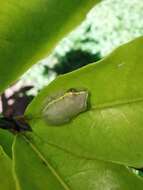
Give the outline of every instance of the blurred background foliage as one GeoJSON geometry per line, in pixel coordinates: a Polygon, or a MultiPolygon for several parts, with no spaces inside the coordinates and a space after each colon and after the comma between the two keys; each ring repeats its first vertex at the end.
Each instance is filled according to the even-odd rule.
{"type": "Polygon", "coordinates": [[[101,59],[101,57],[100,52],[94,53],[96,54],[80,49],[70,49],[69,51],[64,54],[66,55],[60,55],[60,57],[57,53],[55,56],[57,59],[57,64],[56,64],[50,69],[48,65],[46,66],[45,64],[45,69],[46,69],[44,73],[45,74],[47,75],[48,74],[50,70],[54,72],[58,75],[67,73],[77,69],[88,64],[95,62],[101,59]]]}
{"type": "Polygon", "coordinates": [[[38,90],[42,88],[50,82],[55,78],[57,74],[62,74],[71,71],[89,63],[94,62],[98,60],[103,57],[109,53],[115,48],[122,44],[139,36],[143,35],[143,0],[121,0],[104,0],[91,10],[81,25],[60,42],[51,55],[32,67],[21,79],[20,83],[33,85],[35,87],[31,91],[32,94],[36,94],[38,90]]]}
{"type": "Polygon", "coordinates": [[[18,82],[5,91],[1,97],[1,103],[0,110],[3,115],[10,116],[23,114],[25,108],[32,99],[37,93],[41,89],[46,85],[47,85],[58,75],[66,73],[72,71],[90,63],[90,64],[97,61],[108,54],[115,48],[122,44],[139,36],[143,35],[143,0],[104,0],[91,10],[81,25],[72,32],[65,38],[60,42],[53,52],[51,52],[51,55],[40,61],[36,64],[21,77],[18,82]]]}

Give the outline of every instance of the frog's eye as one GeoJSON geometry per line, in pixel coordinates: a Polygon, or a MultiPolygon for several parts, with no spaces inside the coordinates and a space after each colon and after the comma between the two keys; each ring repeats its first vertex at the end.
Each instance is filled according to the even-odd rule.
{"type": "Polygon", "coordinates": [[[53,100],[46,105],[43,110],[43,114],[44,118],[48,124],[55,125],[61,125],[68,122],[80,113],[86,111],[87,109],[88,92],[86,91],[79,91],[77,92],[71,91],[64,94],[64,95],[53,100]]]}

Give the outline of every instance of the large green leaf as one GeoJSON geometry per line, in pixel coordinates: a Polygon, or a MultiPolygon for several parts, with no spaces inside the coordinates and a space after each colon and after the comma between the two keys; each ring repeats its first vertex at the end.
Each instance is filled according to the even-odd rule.
{"type": "Polygon", "coordinates": [[[1,146],[0,147],[0,189],[3,190],[15,190],[15,185],[14,180],[12,174],[12,162],[11,160],[3,150],[1,146]]]}
{"type": "Polygon", "coordinates": [[[143,167],[143,153],[142,149],[143,145],[143,90],[142,86],[143,80],[143,52],[142,54],[143,37],[141,37],[116,49],[114,52],[104,59],[95,64],[90,65],[79,70],[62,76],[58,78],[42,91],[35,99],[29,107],[26,113],[27,116],[31,115],[31,117],[42,116],[42,110],[46,105],[45,100],[50,97],[52,97],[61,92],[65,92],[71,88],[80,89],[86,89],[90,94],[89,100],[90,104],[89,110],[77,116],[70,122],[62,126],[55,127],[51,126],[44,121],[44,118],[40,119],[34,119],[30,122],[34,132],[46,142],[58,146],[58,147],[83,157],[91,159],[97,158],[136,167],[143,167]]]}
{"type": "Polygon", "coordinates": [[[33,135],[36,142],[36,146],[33,139],[29,139],[25,137],[20,136],[16,138],[13,149],[14,165],[14,169],[19,189],[24,190],[34,190],[32,189],[41,190],[53,190],[51,189],[60,190],[110,190],[108,189],[117,190],[142,190],[143,185],[143,181],[139,177],[134,174],[128,169],[126,167],[111,163],[94,160],[90,160],[80,157],[71,154],[59,148],[52,145],[43,143],[33,135]]]}
{"type": "Polygon", "coordinates": [[[46,165],[45,161],[39,153],[38,155],[33,146],[29,144],[21,138],[18,138],[18,140],[15,140],[13,147],[13,160],[14,172],[16,176],[17,186],[18,189],[25,190],[32,190],[34,189],[41,190],[47,189],[52,190],[50,189],[62,190],[62,183],[55,177],[56,173],[49,167],[46,165]]]}
{"type": "Polygon", "coordinates": [[[100,0],[71,0],[73,1],[65,0],[60,1],[58,0],[27,0],[29,1],[21,0],[0,0],[0,92],[5,88],[19,76],[34,63],[48,54],[58,41],[68,32],[74,27],[79,24],[86,14],[89,9],[100,0]]]}

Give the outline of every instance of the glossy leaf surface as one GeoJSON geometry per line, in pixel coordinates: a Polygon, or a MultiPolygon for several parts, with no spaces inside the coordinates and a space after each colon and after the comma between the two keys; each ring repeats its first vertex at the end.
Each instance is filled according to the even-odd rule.
{"type": "Polygon", "coordinates": [[[143,116],[142,118],[143,110],[143,90],[142,86],[143,76],[143,57],[142,50],[143,38],[141,37],[118,48],[111,54],[99,62],[88,66],[58,78],[42,91],[32,103],[27,110],[26,115],[35,118],[30,122],[33,129],[36,134],[41,137],[44,141],[58,146],[77,155],[92,159],[101,159],[136,167],[143,167],[143,153],[142,149],[143,145],[143,116]],[[71,88],[73,88],[78,90],[83,89],[87,90],[90,94],[90,98],[89,102],[90,106],[89,110],[80,114],[67,124],[60,127],[53,127],[45,123],[43,119],[35,119],[37,115],[42,116],[42,111],[46,99],[64,91],[65,92],[71,88]]]}

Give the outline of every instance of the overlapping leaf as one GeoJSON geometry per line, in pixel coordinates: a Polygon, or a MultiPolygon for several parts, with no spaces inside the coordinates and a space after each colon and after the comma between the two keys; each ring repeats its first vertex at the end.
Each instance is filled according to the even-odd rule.
{"type": "Polygon", "coordinates": [[[72,0],[74,1],[64,0],[61,1],[57,0],[29,0],[27,1],[23,0],[17,1],[19,0],[0,0],[0,92],[6,88],[10,83],[15,81],[20,75],[34,63],[48,54],[57,42],[61,38],[74,27],[80,23],[80,22],[85,16],[88,10],[98,2],[101,0],[72,0]]]}
{"type": "Polygon", "coordinates": [[[70,154],[70,153],[52,145],[44,143],[38,139],[33,135],[34,139],[29,138],[20,136],[17,137],[13,147],[14,167],[14,171],[15,171],[19,189],[24,190],[31,190],[35,189],[40,190],[50,190],[54,189],[59,190],[107,190],[111,189],[116,190],[142,190],[143,184],[143,180],[131,172],[127,167],[116,164],[94,160],[90,160],[70,154]]]}
{"type": "Polygon", "coordinates": [[[1,146],[0,149],[0,189],[5,190],[15,190],[15,186],[14,179],[12,173],[12,162],[11,160],[3,150],[1,146]]]}
{"type": "Polygon", "coordinates": [[[10,158],[12,157],[12,149],[11,151],[12,147],[13,139],[14,138],[13,134],[8,131],[1,129],[0,130],[0,146],[4,147],[3,148],[3,149],[10,158]]]}

